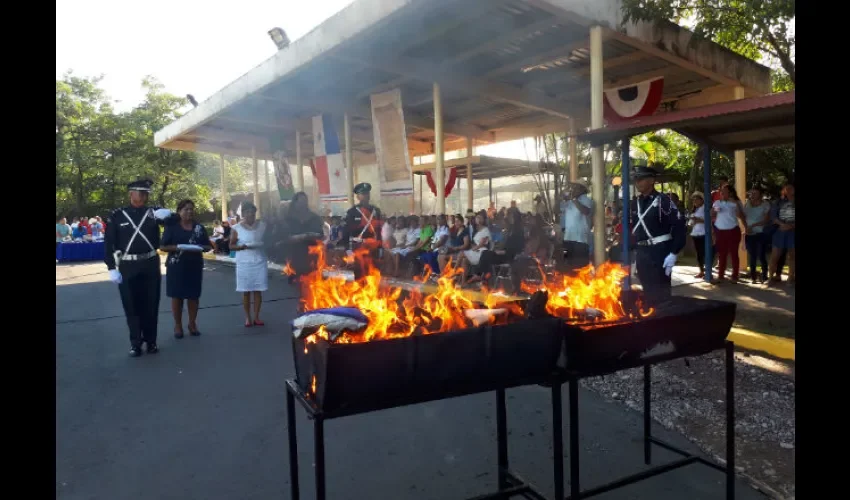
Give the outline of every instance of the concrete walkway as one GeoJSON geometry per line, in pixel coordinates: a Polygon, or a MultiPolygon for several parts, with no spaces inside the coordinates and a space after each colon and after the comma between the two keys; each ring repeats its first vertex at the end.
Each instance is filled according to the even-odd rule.
{"type": "MultiPolygon", "coordinates": [[[[210,261],[204,274],[204,293],[199,319],[202,336],[173,339],[168,299],[161,301],[159,354],[129,359],[127,331],[116,287],[108,282],[103,264],[57,265],[57,414],[56,495],[62,499],[136,500],[141,498],[192,500],[289,498],[284,379],[293,375],[288,325],[297,306],[292,289],[281,279],[272,277],[263,308],[266,327],[244,328],[232,268],[210,261]]],[[[495,437],[494,394],[485,394],[332,421],[325,426],[329,499],[460,499],[495,488],[495,437]]],[[[642,469],[641,415],[586,391],[581,394],[583,481],[587,488],[642,469]]],[[[534,386],[507,391],[511,463],[517,471],[552,496],[549,398],[546,390],[534,386]]],[[[705,500],[723,498],[723,475],[704,467],[692,466],[598,498],[602,499],[705,500]]],[[[298,415],[299,450],[304,500],[312,498],[312,429],[302,412],[298,415]]],[[[685,438],[657,426],[655,434],[695,451],[685,438]]],[[[754,500],[764,498],[739,481],[739,500],[754,500]]],[[[660,450],[656,454],[659,463],[674,458],[660,450]]]]}

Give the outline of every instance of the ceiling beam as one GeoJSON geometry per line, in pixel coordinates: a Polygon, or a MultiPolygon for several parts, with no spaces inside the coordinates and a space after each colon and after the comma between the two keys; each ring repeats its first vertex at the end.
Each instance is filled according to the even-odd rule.
{"type": "Polygon", "coordinates": [[[485,95],[496,100],[566,118],[570,117],[564,104],[540,92],[527,90],[498,82],[490,81],[471,75],[464,75],[455,72],[447,73],[442,70],[440,65],[404,58],[397,59],[391,62],[372,60],[367,53],[354,56],[339,55],[334,57],[349,61],[355,61],[382,71],[389,72],[411,77],[429,83],[437,81],[447,88],[474,95],[485,95]]]}
{"type": "Polygon", "coordinates": [[[589,38],[582,38],[566,45],[555,47],[543,53],[521,58],[511,61],[504,65],[490,70],[483,75],[484,78],[492,78],[513,72],[522,70],[523,68],[536,66],[542,64],[561,58],[567,57],[576,50],[589,48],[589,38]]]}

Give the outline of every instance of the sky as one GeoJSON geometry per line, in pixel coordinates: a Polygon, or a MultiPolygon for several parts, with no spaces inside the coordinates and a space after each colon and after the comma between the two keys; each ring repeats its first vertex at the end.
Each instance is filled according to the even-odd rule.
{"type": "Polygon", "coordinates": [[[148,0],[144,2],[121,2],[113,0],[56,0],[56,74],[59,79],[71,68],[76,75],[87,77],[105,75],[101,85],[114,100],[119,111],[130,109],[144,99],[140,81],[147,75],[156,76],[168,91],[177,95],[192,94],[200,103],[274,54],[278,50],[266,32],[273,27],[282,27],[293,42],[349,4],[353,0],[241,0],[231,3],[194,0],[148,0]]]}

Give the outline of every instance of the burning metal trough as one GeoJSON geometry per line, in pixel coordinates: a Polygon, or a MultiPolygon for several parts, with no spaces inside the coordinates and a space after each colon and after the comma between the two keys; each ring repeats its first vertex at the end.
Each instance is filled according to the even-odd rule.
{"type": "MultiPolygon", "coordinates": [[[[719,349],[732,350],[726,339],[735,317],[735,303],[676,297],[651,309],[643,303],[641,293],[620,290],[625,269],[613,263],[583,270],[576,276],[556,276],[556,280],[527,288],[531,298],[516,301],[494,293],[480,304],[454,285],[452,268],[445,269],[435,291],[429,294],[382,287],[380,274],[366,263],[367,274],[356,281],[323,277],[324,257],[320,247],[314,249],[320,267],[312,274],[302,277],[302,309],[307,313],[294,321],[292,346],[297,377],[287,383],[293,499],[298,498],[297,455],[295,439],[294,400],[298,400],[314,421],[315,429],[317,498],[324,499],[323,420],[487,391],[497,392],[497,430],[499,458],[499,492],[482,498],[507,498],[517,495],[534,498],[545,498],[507,469],[505,389],[538,383],[552,388],[556,498],[564,498],[563,459],[561,429],[561,386],[568,382],[570,399],[570,457],[578,457],[578,379],[640,366],[645,367],[645,458],[649,464],[651,443],[673,448],[652,438],[649,432],[649,366],[653,363],[702,354],[719,349]]],[[[668,464],[593,490],[580,491],[577,458],[571,461],[571,498],[586,498],[672,469],[668,464]]],[[[720,467],[675,449],[685,457],[672,468],[700,461],[720,467]]],[[[734,445],[731,433],[728,442],[733,465],[734,445]]],[[[734,465],[726,481],[734,485],[734,465]]],[[[734,486],[728,486],[727,498],[734,498],[734,486]]],[[[727,391],[733,391],[727,379],[727,391]]]]}

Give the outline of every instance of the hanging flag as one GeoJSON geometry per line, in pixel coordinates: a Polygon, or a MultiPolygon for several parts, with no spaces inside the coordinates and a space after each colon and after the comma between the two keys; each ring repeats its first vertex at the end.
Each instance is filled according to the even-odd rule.
{"type": "Polygon", "coordinates": [[[338,137],[329,114],[325,114],[313,117],[313,132],[315,171],[319,192],[320,199],[325,202],[336,201],[346,201],[348,197],[348,185],[347,172],[345,167],[338,137]]]}
{"type": "MultiPolygon", "coordinates": [[[[448,171],[448,176],[446,180],[446,184],[444,187],[444,196],[448,197],[453,190],[456,184],[458,174],[457,167],[451,167],[448,171]]],[[[435,196],[437,195],[435,179],[430,170],[425,173],[427,183],[431,191],[435,196]]]]}
{"type": "Polygon", "coordinates": [[[286,155],[284,151],[278,150],[273,155],[274,172],[281,201],[291,201],[295,193],[295,189],[291,173],[291,168],[288,163],[286,155]]]}
{"type": "Polygon", "coordinates": [[[395,89],[384,93],[371,95],[372,116],[374,140],[381,188],[381,198],[388,196],[413,196],[412,171],[406,136],[400,89],[395,89]]]}
{"type": "Polygon", "coordinates": [[[657,77],[636,84],[604,91],[604,118],[611,122],[617,122],[633,118],[652,115],[657,110],[663,96],[664,82],[663,77],[657,77]]]}

